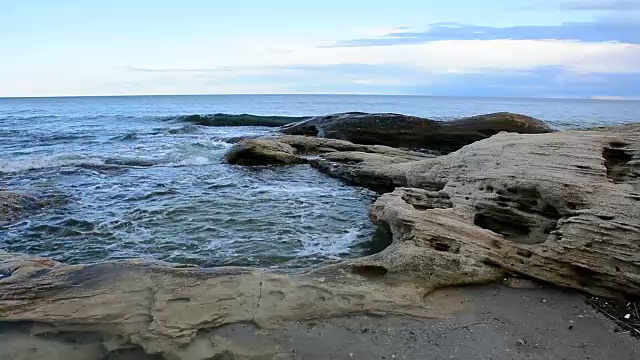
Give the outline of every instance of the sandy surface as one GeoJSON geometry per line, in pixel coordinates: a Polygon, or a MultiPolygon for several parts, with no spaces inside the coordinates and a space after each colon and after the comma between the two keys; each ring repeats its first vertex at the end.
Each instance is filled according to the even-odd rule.
{"type": "MultiPolygon", "coordinates": [[[[586,304],[584,296],[574,292],[547,287],[539,288],[525,282],[522,288],[513,288],[500,285],[456,288],[440,290],[436,296],[448,307],[457,311],[449,315],[433,319],[417,319],[404,317],[377,315],[362,315],[291,323],[277,329],[260,329],[251,324],[234,324],[211,330],[209,334],[212,341],[226,344],[232,351],[215,358],[219,360],[248,358],[261,359],[510,359],[640,359],[640,341],[631,337],[628,333],[617,331],[615,324],[586,304]]],[[[101,342],[100,335],[90,333],[76,334],[28,335],[34,329],[32,324],[4,324],[0,328],[0,360],[45,359],[49,360],[94,359],[124,360],[135,359],[158,359],[144,354],[138,349],[107,353],[101,342]]],[[[192,358],[198,359],[196,351],[192,358]]]]}

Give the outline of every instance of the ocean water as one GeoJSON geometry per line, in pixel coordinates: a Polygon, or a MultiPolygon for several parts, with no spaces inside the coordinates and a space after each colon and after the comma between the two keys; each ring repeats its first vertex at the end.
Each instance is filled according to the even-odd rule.
{"type": "MultiPolygon", "coordinates": [[[[347,186],[306,166],[244,168],[224,164],[223,155],[232,146],[227,140],[240,136],[274,133],[276,128],[256,126],[212,126],[218,121],[255,124],[243,118],[218,115],[214,119],[186,117],[193,114],[249,114],[263,116],[309,116],[351,111],[400,113],[444,120],[498,111],[518,112],[539,118],[559,129],[566,129],[640,121],[640,102],[616,101],[464,98],[401,96],[268,95],[239,96],[166,96],[0,99],[0,188],[20,191],[47,199],[50,205],[21,221],[0,225],[0,249],[45,256],[72,263],[96,262],[109,259],[144,258],[202,266],[242,265],[290,267],[311,266],[330,259],[362,256],[379,250],[387,238],[368,221],[367,209],[376,196],[368,190],[347,186]]],[[[271,118],[277,123],[288,119],[271,118]]]]}

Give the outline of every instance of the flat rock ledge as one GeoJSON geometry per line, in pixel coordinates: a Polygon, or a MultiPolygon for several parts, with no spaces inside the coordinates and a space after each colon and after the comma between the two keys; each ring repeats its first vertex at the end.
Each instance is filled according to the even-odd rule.
{"type": "MultiPolygon", "coordinates": [[[[251,324],[265,329],[277,327],[285,322],[343,316],[350,314],[409,315],[416,317],[438,317],[456,310],[437,297],[430,297],[435,284],[400,274],[383,275],[377,269],[358,265],[347,270],[330,267],[313,272],[291,275],[250,268],[219,268],[215,269],[175,268],[167,264],[138,261],[111,262],[91,265],[66,265],[47,259],[0,252],[0,323],[31,324],[30,334],[96,334],[101,340],[103,348],[111,352],[134,348],[142,349],[143,353],[160,355],[165,359],[223,359],[227,357],[242,359],[277,359],[277,349],[259,351],[236,348],[224,342],[218,343],[207,334],[208,330],[231,324],[251,324]]],[[[499,271],[492,269],[485,272],[485,281],[497,278],[499,271]]],[[[480,281],[479,277],[460,281],[465,284],[480,281]]]]}

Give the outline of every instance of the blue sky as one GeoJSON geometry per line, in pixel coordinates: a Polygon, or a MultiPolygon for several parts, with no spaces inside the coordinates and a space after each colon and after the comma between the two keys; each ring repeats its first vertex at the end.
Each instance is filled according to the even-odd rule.
{"type": "Polygon", "coordinates": [[[286,93],[420,94],[425,95],[554,97],[587,98],[640,99],[640,0],[484,0],[448,0],[340,1],[240,0],[230,1],[180,0],[121,0],[101,1],[79,0],[0,0],[0,96],[128,95],[145,94],[286,93]]]}

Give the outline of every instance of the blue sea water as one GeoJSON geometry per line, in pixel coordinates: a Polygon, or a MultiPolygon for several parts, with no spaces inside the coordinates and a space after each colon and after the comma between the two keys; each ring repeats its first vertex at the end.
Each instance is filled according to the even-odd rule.
{"type": "Polygon", "coordinates": [[[422,97],[418,96],[264,95],[231,95],[226,96],[167,96],[0,99],[0,187],[52,200],[51,205],[19,222],[0,225],[0,249],[47,256],[73,263],[137,257],[204,266],[235,265],[279,266],[308,266],[333,258],[360,256],[374,251],[381,241],[366,214],[374,194],[366,190],[347,186],[306,166],[249,169],[227,165],[221,159],[231,145],[227,140],[236,136],[268,134],[275,128],[252,126],[204,126],[184,120],[187,114],[249,114],[265,116],[309,116],[351,111],[400,113],[442,120],[500,111],[516,112],[540,118],[559,130],[640,121],[640,102],[626,101],[422,97]]]}

